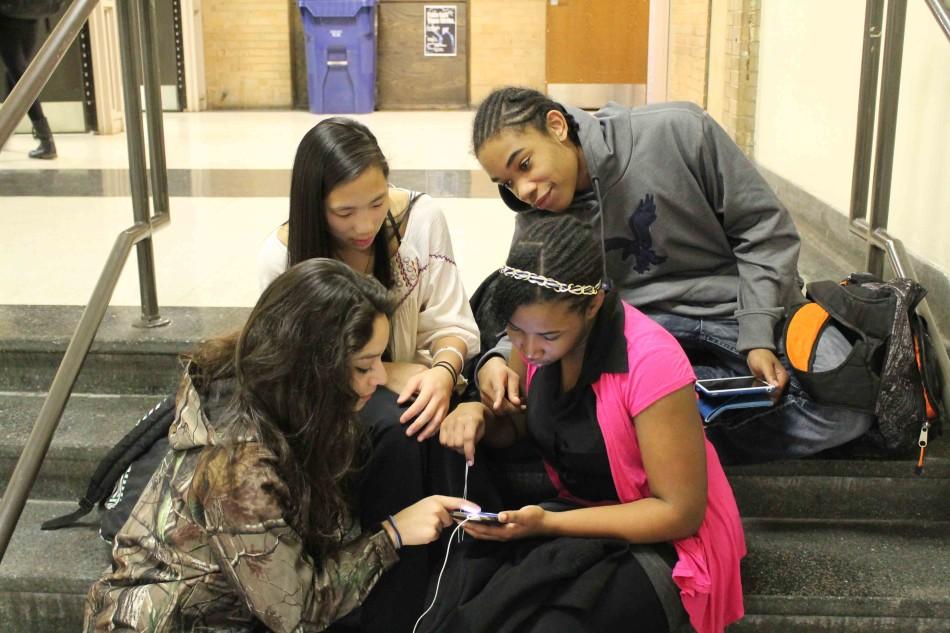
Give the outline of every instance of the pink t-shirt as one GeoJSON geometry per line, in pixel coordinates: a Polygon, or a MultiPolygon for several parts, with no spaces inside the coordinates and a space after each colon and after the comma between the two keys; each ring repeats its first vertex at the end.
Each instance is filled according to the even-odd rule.
{"type": "MultiPolygon", "coordinates": [[[[624,303],[624,329],[628,358],[628,372],[621,374],[603,374],[592,386],[595,394],[597,415],[618,497],[624,504],[651,496],[633,421],[636,415],[658,400],[693,382],[695,377],[686,355],[672,335],[633,307],[624,303]]],[[[705,443],[707,470],[707,510],[703,521],[696,535],[673,542],[679,558],[673,570],[673,579],[680,590],[680,596],[693,628],[699,633],[719,633],[730,623],[740,619],[744,612],[739,562],[746,552],[744,534],[733,494],[714,449],[707,439],[705,443]]],[[[554,484],[563,495],[569,496],[552,467],[546,468],[554,484]]],[[[528,389],[537,368],[527,365],[526,385],[528,389]]]]}

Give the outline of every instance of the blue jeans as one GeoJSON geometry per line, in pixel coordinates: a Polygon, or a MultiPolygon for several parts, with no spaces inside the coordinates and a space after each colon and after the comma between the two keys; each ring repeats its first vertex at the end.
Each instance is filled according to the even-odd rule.
{"type": "MultiPolygon", "coordinates": [[[[808,456],[850,441],[864,434],[875,420],[873,414],[845,407],[819,404],[810,398],[795,378],[783,349],[779,349],[776,354],[789,373],[790,380],[783,395],[772,408],[742,409],[724,412],[706,427],[706,435],[716,448],[723,463],[749,463],[808,456]]],[[[735,319],[701,319],[660,312],[644,312],[672,334],[685,349],[698,379],[750,375],[745,356],[737,351],[738,323],[735,319]]]]}

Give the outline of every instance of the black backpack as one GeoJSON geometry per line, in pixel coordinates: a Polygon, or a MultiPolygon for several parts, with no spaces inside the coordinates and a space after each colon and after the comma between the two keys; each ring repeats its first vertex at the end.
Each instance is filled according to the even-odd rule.
{"type": "Polygon", "coordinates": [[[40,528],[44,530],[53,530],[76,525],[79,519],[87,515],[99,504],[102,510],[100,517],[100,534],[103,539],[112,542],[117,532],[125,523],[149,480],[169,450],[168,431],[176,415],[175,395],[167,397],[145,414],[133,428],[120,440],[100,462],[88,485],[86,492],[78,501],[79,508],[72,513],[46,521],[40,528]]]}
{"type": "Polygon", "coordinates": [[[17,19],[39,19],[56,15],[60,10],[66,0],[0,0],[0,15],[17,19]]]}
{"type": "MultiPolygon", "coordinates": [[[[888,452],[905,452],[914,445],[924,450],[930,434],[938,432],[946,415],[936,351],[925,322],[915,310],[927,291],[914,280],[900,278],[885,282],[867,273],[854,273],[842,282],[821,281],[808,284],[807,295],[811,302],[794,308],[785,322],[784,347],[794,373],[804,389],[818,402],[874,412],[876,423],[867,435],[876,445],[888,452]],[[817,348],[829,327],[844,336],[851,345],[850,353],[837,367],[817,370],[814,365],[817,348]]],[[[921,449],[918,471],[922,468],[923,454],[921,449]]]]}

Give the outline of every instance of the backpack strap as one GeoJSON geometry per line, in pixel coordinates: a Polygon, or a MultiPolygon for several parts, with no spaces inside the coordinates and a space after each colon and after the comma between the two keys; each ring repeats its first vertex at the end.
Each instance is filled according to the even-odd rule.
{"type": "Polygon", "coordinates": [[[78,520],[91,512],[95,505],[107,497],[114,487],[117,480],[128,469],[129,465],[147,451],[160,438],[167,435],[176,413],[175,395],[167,397],[149,411],[109,452],[100,462],[89,483],[86,492],[78,501],[79,508],[71,513],[48,520],[41,525],[41,530],[54,530],[74,525],[78,520]]]}

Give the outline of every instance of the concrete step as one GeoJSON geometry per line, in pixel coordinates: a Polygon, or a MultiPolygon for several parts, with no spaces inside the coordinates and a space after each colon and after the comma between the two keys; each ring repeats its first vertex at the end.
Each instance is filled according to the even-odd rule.
{"type": "MultiPolygon", "coordinates": [[[[750,521],[745,522],[749,552],[742,565],[747,617],[729,629],[730,633],[796,633],[803,632],[852,633],[932,633],[950,630],[950,549],[947,545],[948,522],[892,522],[750,521]]],[[[83,598],[90,584],[110,565],[109,547],[99,539],[91,516],[86,527],[44,533],[37,528],[42,521],[70,510],[70,503],[50,501],[29,501],[0,570],[0,631],[7,633],[48,633],[79,630],[83,598]]]]}
{"type": "MultiPolygon", "coordinates": [[[[934,442],[923,476],[913,475],[913,461],[905,459],[894,460],[868,459],[861,457],[821,458],[728,468],[728,474],[744,518],[817,519],[841,520],[864,519],[950,521],[950,443],[938,440],[934,442]]],[[[71,397],[31,496],[36,499],[74,500],[84,493],[90,477],[101,459],[134,424],[165,395],[109,395],[76,393],[71,397]]],[[[44,393],[0,393],[0,491],[4,488],[27,439],[44,398],[44,393]]],[[[545,483],[546,477],[538,464],[535,475],[545,483]]]]}
{"type": "Polygon", "coordinates": [[[88,526],[49,532],[40,531],[39,525],[47,519],[71,511],[74,507],[73,503],[29,500],[0,567],[0,631],[7,633],[58,633],[81,630],[84,597],[91,583],[109,567],[111,561],[110,546],[99,538],[93,514],[88,520],[88,526]]]}
{"type": "Polygon", "coordinates": [[[928,448],[924,471],[921,475],[914,474],[915,456],[886,459],[868,455],[866,450],[832,456],[828,454],[805,459],[754,465],[726,467],[726,471],[736,496],[741,515],[746,518],[850,520],[854,519],[950,521],[950,440],[938,437],[928,448]]]}
{"type": "Polygon", "coordinates": [[[950,630],[950,551],[947,522],[887,521],[811,521],[745,520],[749,554],[743,562],[743,578],[747,618],[730,629],[730,633],[763,632],[844,632],[911,631],[925,633],[950,630]]]}
{"type": "MultiPolygon", "coordinates": [[[[170,307],[161,309],[162,316],[172,319],[168,326],[148,329],[133,327],[140,317],[140,309],[133,307],[111,307],[107,312],[74,388],[75,392],[96,393],[113,393],[162,394],[170,392],[177,383],[179,371],[178,355],[192,348],[197,341],[233,331],[242,325],[249,311],[245,308],[196,308],[170,307]]],[[[7,306],[0,306],[0,391],[47,391],[82,313],[82,306],[7,306]]]]}
{"type": "MultiPolygon", "coordinates": [[[[85,491],[88,483],[99,462],[105,455],[146,412],[159,402],[162,396],[154,395],[128,395],[122,396],[76,393],[70,399],[30,496],[35,499],[77,500],[85,491]]],[[[30,434],[33,424],[45,398],[45,394],[0,394],[0,490],[5,487],[30,434]]]]}

